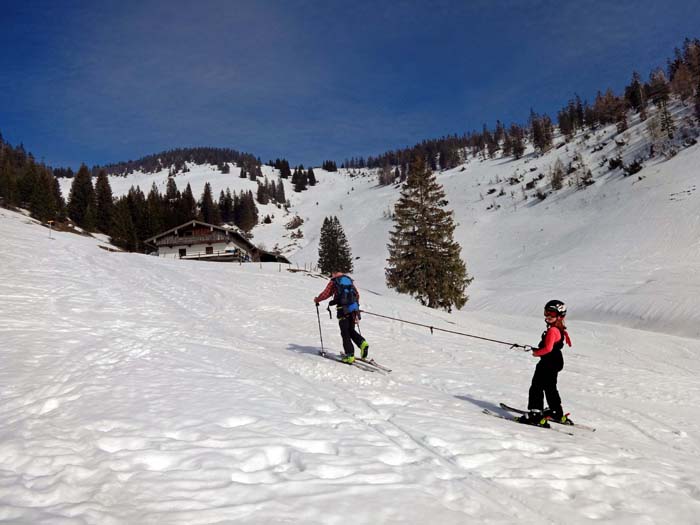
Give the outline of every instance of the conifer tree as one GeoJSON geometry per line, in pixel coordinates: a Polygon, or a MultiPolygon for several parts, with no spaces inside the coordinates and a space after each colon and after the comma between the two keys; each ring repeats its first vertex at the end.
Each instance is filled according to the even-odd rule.
{"type": "Polygon", "coordinates": [[[237,227],[247,233],[249,233],[258,222],[258,211],[251,191],[245,192],[243,190],[239,196],[234,197],[234,221],[237,227]]]}
{"type": "Polygon", "coordinates": [[[524,133],[522,128],[516,124],[512,124],[509,135],[510,139],[510,149],[513,155],[517,160],[523,156],[525,150],[524,137],[524,133]]]}
{"type": "Polygon", "coordinates": [[[31,198],[29,208],[32,216],[41,221],[45,222],[56,218],[58,211],[58,206],[55,200],[53,184],[54,178],[48,168],[42,167],[39,172],[31,198]]]}
{"type": "Polygon", "coordinates": [[[6,206],[15,206],[18,204],[17,193],[17,179],[10,160],[9,155],[4,155],[4,157],[0,163],[0,198],[6,206]]]}
{"type": "Polygon", "coordinates": [[[325,217],[320,231],[319,248],[319,254],[318,265],[320,272],[327,275],[336,270],[336,261],[335,257],[338,251],[337,240],[333,230],[333,226],[332,217],[325,217]]]}
{"type": "Polygon", "coordinates": [[[231,223],[233,220],[233,199],[229,188],[227,188],[225,194],[223,190],[220,193],[219,200],[219,204],[218,204],[221,217],[222,223],[231,223]]]}
{"type": "Polygon", "coordinates": [[[96,220],[96,205],[95,194],[91,179],[91,175],[87,166],[83,164],[76,175],[71,186],[67,211],[70,218],[79,226],[89,231],[94,228],[96,220]]]}
{"type": "Polygon", "coordinates": [[[60,185],[58,179],[54,176],[52,176],[52,191],[55,203],[57,208],[56,213],[56,219],[61,220],[65,220],[66,210],[66,205],[62,195],[60,185]]]}
{"type": "Polygon", "coordinates": [[[257,195],[256,197],[258,202],[262,205],[268,204],[269,200],[268,193],[268,182],[266,178],[264,185],[258,181],[257,195]]]}
{"type": "Polygon", "coordinates": [[[221,218],[218,206],[214,204],[210,182],[205,184],[203,193],[201,199],[200,208],[202,220],[207,223],[218,225],[221,223],[221,218]]]}
{"type": "Polygon", "coordinates": [[[437,181],[434,174],[427,170],[423,159],[419,157],[412,162],[407,179],[395,208],[395,224],[390,236],[388,267],[386,273],[387,285],[401,293],[406,293],[418,299],[420,303],[432,308],[441,308],[451,312],[452,307],[461,308],[467,301],[466,288],[473,281],[467,274],[466,266],[460,257],[461,247],[452,239],[455,227],[452,212],[443,209],[447,204],[444,191],[437,181]]]}
{"type": "Polygon", "coordinates": [[[165,209],[164,200],[159,191],[155,182],[153,182],[151,189],[146,200],[145,216],[145,220],[147,232],[145,238],[148,238],[164,231],[165,227],[165,209]]]}
{"type": "Polygon", "coordinates": [[[279,163],[278,168],[280,171],[280,177],[285,178],[285,179],[290,177],[291,175],[291,170],[289,164],[287,160],[282,159],[279,163]]]}
{"type": "Polygon", "coordinates": [[[97,217],[96,226],[98,230],[104,233],[109,233],[112,224],[113,202],[113,197],[106,171],[104,169],[99,172],[96,182],[95,187],[97,210],[97,217]]]}
{"type": "Polygon", "coordinates": [[[661,130],[667,134],[668,140],[673,139],[674,135],[675,126],[673,118],[668,109],[668,105],[666,101],[660,101],[660,114],[661,130]]]}
{"type": "Polygon", "coordinates": [[[167,180],[164,208],[165,209],[164,213],[165,217],[164,222],[164,229],[170,229],[181,224],[180,219],[179,208],[181,196],[174,179],[172,177],[167,180]]]}
{"type": "Polygon", "coordinates": [[[134,225],[130,209],[128,197],[124,196],[116,200],[114,207],[112,217],[112,223],[110,229],[110,235],[112,243],[128,251],[135,251],[137,248],[137,239],[134,225]]]}
{"type": "Polygon", "coordinates": [[[308,185],[311,186],[315,186],[317,182],[313,168],[310,167],[307,171],[307,175],[308,185]]]}
{"type": "Polygon", "coordinates": [[[294,185],[294,192],[300,192],[306,190],[308,181],[307,177],[307,173],[303,169],[303,167],[298,167],[300,168],[295,169],[294,175],[292,177],[292,182],[294,185]]]}
{"type": "Polygon", "coordinates": [[[337,238],[337,244],[338,248],[337,261],[338,266],[335,270],[345,273],[349,273],[353,271],[353,266],[351,250],[345,233],[337,217],[333,217],[333,228],[335,231],[337,238]]]}
{"type": "Polygon", "coordinates": [[[353,269],[352,257],[350,247],[343,229],[337,217],[325,217],[320,233],[318,266],[321,272],[325,274],[330,274],[331,272],[338,271],[345,273],[350,273],[353,269]]]}
{"type": "Polygon", "coordinates": [[[195,200],[189,183],[188,183],[182,195],[179,208],[180,219],[177,224],[181,224],[190,220],[197,218],[197,204],[195,200]]]}
{"type": "Polygon", "coordinates": [[[31,157],[29,160],[20,171],[20,176],[18,180],[18,193],[20,206],[21,205],[30,207],[33,194],[39,178],[39,168],[31,157]]]}
{"type": "Polygon", "coordinates": [[[286,198],[283,181],[282,182],[281,177],[278,181],[275,197],[275,199],[278,203],[283,204],[286,202],[286,198]]]}
{"type": "Polygon", "coordinates": [[[151,236],[148,223],[146,197],[138,185],[134,188],[132,185],[127,195],[127,201],[134,228],[136,243],[134,250],[141,250],[142,242],[151,236]]]}
{"type": "Polygon", "coordinates": [[[647,118],[646,111],[647,100],[646,99],[646,95],[642,86],[640,74],[635,71],[633,74],[632,81],[630,85],[625,88],[625,98],[629,107],[630,107],[640,114],[640,118],[643,122],[647,118]]]}

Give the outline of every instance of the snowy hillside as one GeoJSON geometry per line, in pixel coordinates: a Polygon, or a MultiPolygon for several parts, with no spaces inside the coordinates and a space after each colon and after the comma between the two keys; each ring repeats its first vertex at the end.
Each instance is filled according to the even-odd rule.
{"type": "MultiPolygon", "coordinates": [[[[573,436],[517,425],[481,414],[483,408],[498,410],[498,401],[524,406],[535,360],[528,355],[497,344],[436,332],[366,315],[361,327],[375,357],[395,370],[389,375],[367,372],[319,358],[318,320],[311,299],[323,289],[324,279],[272,265],[209,264],[107,252],[96,239],[60,233],[49,241],[46,230],[20,214],[0,210],[0,232],[6,248],[0,266],[3,327],[2,412],[6,423],[0,438],[0,518],[12,523],[345,523],[350,512],[355,523],[650,523],[696,523],[700,510],[700,425],[697,421],[700,330],[700,224],[697,187],[700,146],[685,144],[673,158],[650,158],[646,124],[633,120],[622,135],[612,127],[579,136],[542,156],[484,160],[471,157],[460,167],[437,174],[459,225],[455,233],[474,281],[466,308],[453,314],[428,310],[386,288],[384,274],[391,209],[401,189],[377,186],[376,174],[363,170],[331,173],[315,169],[318,185],[299,194],[285,181],[290,210],[261,205],[260,216],[274,215],[272,223],[255,227],[253,243],[280,248],[299,268],[316,264],[320,229],[325,216],[338,215],[352,248],[363,307],[372,312],[505,341],[535,344],[544,325],[539,314],[545,301],[556,297],[567,302],[574,349],[567,350],[559,387],[573,419],[599,428],[595,434],[578,429],[573,436]],[[552,191],[550,176],[558,161],[571,171],[560,190],[552,191]],[[608,165],[617,156],[626,165],[643,158],[644,169],[630,176],[608,165]],[[302,239],[292,239],[284,225],[296,214],[304,219],[302,239]],[[590,168],[594,183],[581,188],[576,182],[590,168]]],[[[208,166],[193,166],[175,179],[180,190],[189,182],[196,197],[209,181],[215,196],[222,190],[255,190],[256,183],[208,166]]],[[[138,184],[146,193],[154,182],[164,192],[168,172],[109,179],[115,196],[138,184]]],[[[322,312],[324,343],[336,352],[341,347],[336,324],[322,312]]],[[[677,105],[673,114],[681,129],[688,109],[677,105]]],[[[276,181],[277,172],[264,166],[265,175],[276,181]]]]}
{"type": "MultiPolygon", "coordinates": [[[[617,324],[685,336],[700,337],[700,221],[696,194],[700,146],[683,147],[670,161],[659,154],[648,160],[650,142],[647,124],[631,118],[629,129],[619,135],[613,125],[594,132],[580,132],[569,145],[556,138],[557,147],[539,158],[529,150],[524,158],[468,159],[464,165],[439,174],[459,226],[456,232],[469,271],[475,278],[465,311],[488,311],[531,316],[540,310],[544,297],[560,297],[570,303],[575,318],[617,324]],[[564,178],[564,188],[552,193],[548,175],[558,160],[579,170],[564,178]],[[626,165],[643,158],[645,168],[627,177],[621,169],[609,170],[609,160],[619,157],[626,165]],[[594,184],[579,190],[575,183],[588,168],[592,172],[594,184]],[[544,200],[537,198],[537,192],[548,194],[544,200]]],[[[345,230],[355,257],[355,277],[373,292],[392,295],[384,283],[388,236],[393,224],[388,217],[399,194],[399,187],[378,187],[376,175],[367,170],[333,173],[315,169],[318,184],[301,193],[294,192],[289,180],[285,180],[285,192],[292,205],[288,213],[272,204],[260,206],[260,217],[273,216],[272,223],[255,227],[253,242],[267,249],[278,248],[299,267],[311,267],[318,260],[318,239],[324,217],[337,214],[345,230]],[[304,219],[302,239],[292,239],[285,225],[297,214],[304,219]]],[[[174,178],[181,190],[190,182],[194,194],[199,197],[208,181],[216,197],[221,190],[255,190],[258,183],[239,178],[239,168],[231,167],[231,174],[223,174],[214,167],[190,165],[190,171],[174,178]]],[[[147,192],[154,182],[164,193],[168,171],[152,174],[133,174],[127,177],[109,177],[114,195],[124,195],[133,184],[147,192]]],[[[672,108],[678,128],[676,135],[698,135],[690,123],[690,108],[677,104],[672,108]]],[[[263,165],[264,175],[276,181],[276,170],[263,165]]],[[[71,180],[61,180],[64,195],[68,195],[71,180]]]]}
{"type": "MultiPolygon", "coordinates": [[[[105,251],[94,238],[48,231],[20,214],[0,209],[0,314],[3,320],[0,378],[0,522],[18,524],[77,524],[348,523],[364,524],[551,523],[696,523],[700,510],[699,340],[625,328],[611,315],[605,324],[582,321],[579,311],[604,313],[606,304],[614,314],[642,309],[653,288],[676,294],[665,313],[675,320],[686,318],[695,299],[692,277],[681,282],[682,265],[692,265],[690,235],[696,216],[667,216],[666,210],[688,213],[694,200],[650,199],[679,191],[693,179],[680,169],[694,165],[698,153],[688,150],[617,197],[614,185],[630,185],[631,179],[608,183],[601,203],[614,202],[627,212],[638,209],[638,226],[621,222],[609,208],[603,215],[593,192],[560,197],[569,220],[554,221],[555,198],[513,214],[504,207],[491,215],[482,212],[485,203],[472,198],[459,211],[467,258],[480,283],[473,288],[473,304],[485,309],[448,314],[424,309],[405,298],[368,290],[380,284],[360,282],[364,309],[508,341],[534,344],[542,328],[541,304],[554,290],[570,302],[573,349],[566,351],[566,367],[559,380],[565,406],[576,420],[598,427],[597,433],[574,429],[574,437],[484,416],[482,408],[496,409],[499,401],[525,405],[534,358],[503,346],[366,316],[361,326],[376,359],[395,369],[389,376],[368,372],[320,358],[317,317],[311,300],[326,282],[305,273],[279,272],[279,265],[208,264],[105,251]],[[662,268],[651,275],[660,281],[630,287],[628,281],[662,268]],[[649,244],[618,246],[624,234],[649,244]],[[528,316],[506,315],[536,302],[528,316]],[[577,260],[590,240],[602,243],[577,260]],[[521,232],[505,233],[518,223],[521,232]],[[650,253],[653,239],[662,244],[650,253]]],[[[391,192],[341,178],[342,183],[323,185],[359,194],[342,209],[359,260],[358,269],[371,282],[373,259],[381,257],[369,229],[381,198],[391,192]]],[[[457,172],[440,176],[451,193],[480,183],[457,172]]],[[[321,316],[325,346],[338,351],[337,323],[321,316]]],[[[338,208],[320,203],[317,218],[338,208]]]]}

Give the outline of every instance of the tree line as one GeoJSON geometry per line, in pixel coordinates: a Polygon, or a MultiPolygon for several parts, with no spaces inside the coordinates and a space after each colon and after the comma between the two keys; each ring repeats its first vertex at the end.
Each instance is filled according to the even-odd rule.
{"type": "Polygon", "coordinates": [[[578,131],[586,129],[592,130],[605,125],[616,124],[619,132],[628,128],[627,117],[629,113],[638,114],[641,120],[646,120],[650,103],[658,108],[658,126],[667,137],[672,138],[675,125],[668,109],[669,96],[674,95],[685,105],[693,104],[696,119],[700,119],[700,40],[685,38],[682,48],[675,48],[673,58],[668,59],[666,67],[653,70],[645,82],[638,72],[633,72],[629,83],[620,94],[615,94],[611,88],[597,92],[595,99],[590,103],[576,95],[556,113],[556,120],[546,114],[539,114],[531,109],[528,121],[525,125],[514,123],[507,125],[497,119],[495,127],[483,126],[481,131],[473,131],[460,135],[454,134],[435,139],[425,140],[411,147],[389,151],[377,156],[348,158],[340,166],[347,169],[380,169],[380,184],[405,182],[410,162],[417,157],[425,158],[429,170],[452,169],[465,161],[467,153],[475,157],[494,158],[498,153],[505,157],[522,158],[527,140],[532,144],[537,154],[543,154],[554,146],[553,142],[555,125],[559,127],[565,141],[570,141],[578,131]]]}
{"type": "MultiPolygon", "coordinates": [[[[92,175],[96,176],[102,169],[109,175],[125,176],[136,171],[147,173],[155,173],[169,168],[170,175],[189,171],[187,163],[199,165],[209,164],[217,166],[224,173],[228,173],[230,169],[229,164],[239,165],[246,172],[253,171],[262,164],[260,159],[249,153],[244,153],[228,148],[204,147],[194,147],[190,148],[177,148],[145,156],[136,160],[131,160],[100,166],[96,166],[91,169],[92,175]]],[[[68,172],[57,171],[55,176],[69,176],[68,172]]]]}
{"type": "MultiPolygon", "coordinates": [[[[106,170],[102,168],[94,178],[91,169],[83,164],[75,175],[70,171],[72,181],[67,203],[63,198],[58,179],[51,168],[37,161],[22,145],[15,147],[5,142],[0,134],[0,204],[9,208],[27,208],[33,217],[43,222],[52,221],[62,222],[69,220],[85,231],[103,233],[110,236],[114,244],[128,251],[145,251],[144,240],[192,219],[197,219],[216,225],[233,224],[248,235],[259,220],[259,213],[255,200],[264,205],[270,203],[288,207],[282,180],[256,179],[259,185],[255,196],[251,190],[232,193],[229,188],[221,191],[216,201],[208,182],[199,200],[195,198],[188,183],[183,191],[178,190],[175,177],[168,177],[165,193],[161,193],[154,182],[147,195],[138,186],[130,188],[126,195],[114,199],[106,170]]],[[[61,170],[62,176],[68,176],[69,170],[61,170]]]]}
{"type": "Polygon", "coordinates": [[[50,220],[64,220],[67,212],[65,200],[63,199],[58,181],[54,176],[51,168],[42,163],[37,162],[31,154],[26,152],[22,145],[15,147],[6,142],[0,133],[0,204],[9,208],[23,207],[29,210],[32,216],[43,222],[50,220]]]}

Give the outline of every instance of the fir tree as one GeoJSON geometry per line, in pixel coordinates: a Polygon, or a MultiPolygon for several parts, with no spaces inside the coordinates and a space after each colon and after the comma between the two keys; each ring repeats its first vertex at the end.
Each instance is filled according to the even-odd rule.
{"type": "Polygon", "coordinates": [[[229,188],[227,188],[226,193],[222,190],[219,197],[219,209],[221,217],[222,222],[227,224],[233,222],[233,199],[229,188]]]}
{"type": "Polygon", "coordinates": [[[159,191],[155,182],[154,182],[146,200],[145,216],[145,220],[147,232],[145,238],[148,238],[165,230],[165,202],[159,191]]]}
{"type": "Polygon", "coordinates": [[[202,220],[207,223],[218,225],[221,223],[221,218],[218,206],[214,204],[210,182],[205,184],[203,193],[201,199],[200,208],[202,220]]]}
{"type": "Polygon", "coordinates": [[[259,182],[258,181],[257,195],[256,197],[259,204],[263,205],[268,204],[269,200],[268,193],[268,182],[266,179],[264,184],[259,182]]]}
{"type": "Polygon", "coordinates": [[[56,212],[56,219],[61,220],[65,220],[66,210],[66,205],[62,195],[60,185],[58,179],[54,176],[52,179],[52,191],[57,209],[56,212]]]}
{"type": "Polygon", "coordinates": [[[20,171],[20,176],[18,180],[18,193],[20,206],[21,205],[30,207],[31,200],[38,182],[39,174],[39,168],[35,163],[33,159],[31,157],[20,171]]]}
{"type": "Polygon", "coordinates": [[[308,185],[311,186],[315,186],[317,182],[315,175],[315,174],[312,168],[307,169],[307,175],[308,185]]]}
{"type": "Polygon", "coordinates": [[[89,169],[83,164],[76,175],[71,186],[68,205],[67,209],[68,215],[77,225],[89,231],[94,228],[96,220],[96,203],[94,190],[89,169]]]}
{"type": "Polygon", "coordinates": [[[151,236],[148,222],[146,196],[137,184],[135,188],[132,186],[127,195],[127,201],[134,228],[136,242],[134,250],[141,250],[142,241],[151,236]]]}
{"type": "Polygon", "coordinates": [[[318,266],[321,273],[328,275],[335,271],[337,263],[335,258],[338,251],[337,238],[334,233],[332,217],[325,217],[320,231],[319,248],[319,252],[318,266]]]}
{"type": "Polygon", "coordinates": [[[111,242],[127,251],[135,251],[137,248],[137,239],[134,225],[130,209],[128,197],[124,196],[117,200],[114,206],[112,217],[112,223],[110,229],[111,242]]]}
{"type": "Polygon", "coordinates": [[[292,178],[292,182],[294,185],[294,192],[301,192],[306,190],[308,181],[306,172],[301,168],[296,168],[294,174],[292,178]]]}
{"type": "Polygon", "coordinates": [[[334,217],[333,221],[333,225],[337,238],[338,253],[337,254],[337,266],[336,270],[345,273],[349,273],[353,271],[352,255],[348,240],[342,227],[337,217],[334,217]]]}
{"type": "Polygon", "coordinates": [[[12,167],[9,155],[4,155],[4,157],[0,163],[0,198],[6,206],[15,206],[18,204],[17,193],[17,180],[16,175],[12,167]]]}
{"type": "Polygon", "coordinates": [[[291,170],[289,164],[287,160],[282,159],[279,163],[276,163],[276,167],[280,170],[280,177],[284,178],[285,179],[290,177],[291,175],[291,170]]]}
{"type": "Polygon", "coordinates": [[[177,224],[181,224],[193,219],[197,219],[197,204],[195,200],[189,183],[188,183],[180,201],[179,211],[180,219],[177,224]]]}
{"type": "Polygon", "coordinates": [[[96,182],[95,187],[97,210],[97,221],[96,226],[98,230],[104,233],[109,233],[112,224],[113,202],[113,197],[106,171],[104,169],[99,172],[96,182]]]}
{"type": "Polygon", "coordinates": [[[286,202],[286,198],[283,181],[279,178],[275,194],[275,199],[278,203],[283,204],[286,202]]]}
{"type": "Polygon", "coordinates": [[[336,161],[328,160],[323,162],[322,167],[323,170],[331,172],[336,172],[337,170],[337,166],[335,162],[336,161]]]}
{"type": "Polygon", "coordinates": [[[523,129],[519,126],[514,123],[511,127],[509,136],[510,138],[510,149],[513,155],[517,160],[523,156],[525,149],[524,138],[524,134],[523,129]]]}
{"type": "Polygon", "coordinates": [[[177,226],[185,221],[180,221],[179,210],[178,208],[180,204],[181,195],[177,188],[174,178],[169,178],[167,182],[164,207],[165,209],[165,224],[164,228],[167,230],[177,226]]]}
{"type": "Polygon", "coordinates": [[[674,135],[675,125],[672,117],[668,109],[667,101],[660,101],[660,112],[661,130],[666,133],[669,140],[673,139],[674,135]]]}
{"type": "Polygon", "coordinates": [[[240,196],[234,198],[234,219],[236,226],[248,234],[258,222],[258,211],[253,196],[252,191],[244,192],[242,191],[240,196]]]}
{"type": "Polygon", "coordinates": [[[630,107],[640,114],[640,120],[646,120],[646,108],[647,104],[646,95],[643,88],[640,75],[635,71],[633,75],[631,84],[625,89],[625,98],[628,105],[630,107]]]}
{"type": "Polygon", "coordinates": [[[410,166],[408,177],[395,208],[395,219],[394,230],[390,233],[389,256],[386,272],[387,285],[401,293],[406,293],[418,299],[420,303],[432,308],[441,308],[451,312],[452,307],[461,308],[467,301],[466,288],[472,281],[460,256],[461,247],[453,239],[455,226],[451,212],[442,209],[447,205],[444,191],[437,181],[434,174],[427,170],[423,159],[419,157],[410,166]]]}
{"type": "Polygon", "coordinates": [[[54,178],[49,169],[42,167],[36,179],[36,183],[31,197],[29,209],[33,217],[43,222],[55,219],[58,213],[58,206],[54,196],[54,190],[53,186],[54,178]]]}
{"type": "Polygon", "coordinates": [[[351,251],[343,229],[337,217],[325,217],[320,234],[318,267],[322,273],[329,274],[335,271],[346,273],[352,272],[353,267],[351,251]]]}

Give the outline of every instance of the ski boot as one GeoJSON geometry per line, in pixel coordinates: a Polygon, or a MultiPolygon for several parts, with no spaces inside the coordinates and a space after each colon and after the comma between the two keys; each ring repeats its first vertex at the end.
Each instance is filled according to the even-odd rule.
{"type": "Polygon", "coordinates": [[[565,425],[574,425],[573,421],[568,417],[569,413],[564,414],[562,408],[556,409],[546,408],[543,413],[546,418],[554,422],[565,425]]]}
{"type": "Polygon", "coordinates": [[[343,355],[342,359],[340,360],[344,363],[348,364],[352,364],[355,362],[355,358],[354,355],[343,355]]]}
{"type": "Polygon", "coordinates": [[[521,416],[515,418],[516,421],[520,423],[525,424],[546,428],[550,428],[547,417],[543,413],[541,410],[530,410],[528,413],[521,416]]]}
{"type": "Polygon", "coordinates": [[[366,340],[364,341],[363,341],[360,347],[361,353],[361,359],[367,359],[368,355],[369,345],[366,340]]]}

